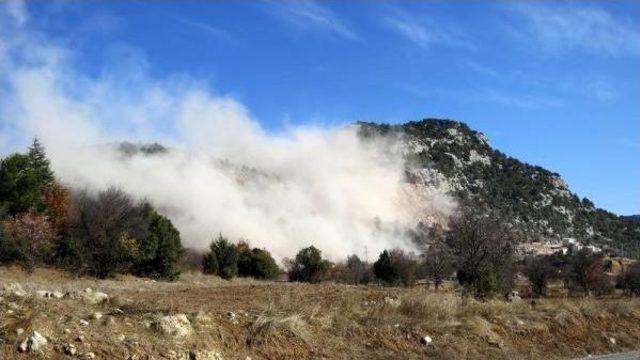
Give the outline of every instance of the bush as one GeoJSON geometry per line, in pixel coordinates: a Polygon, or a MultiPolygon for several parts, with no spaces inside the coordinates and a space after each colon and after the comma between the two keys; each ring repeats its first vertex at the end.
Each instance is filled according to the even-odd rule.
{"type": "Polygon", "coordinates": [[[636,262],[632,264],[619,276],[618,281],[618,286],[623,289],[626,294],[630,296],[640,296],[640,261],[636,261],[636,262]]]}
{"type": "Polygon", "coordinates": [[[219,234],[218,238],[210,244],[210,252],[203,258],[203,269],[204,273],[217,275],[226,280],[230,280],[237,275],[238,267],[238,252],[235,245],[231,244],[226,238],[219,234]]]}
{"type": "Polygon", "coordinates": [[[310,246],[299,251],[294,260],[289,265],[289,281],[295,281],[315,283],[322,281],[331,265],[329,261],[322,259],[321,251],[313,246],[310,246]]]}
{"type": "Polygon", "coordinates": [[[523,270],[523,274],[527,277],[531,285],[532,292],[536,296],[546,296],[547,285],[549,281],[557,278],[559,274],[557,269],[553,264],[551,259],[547,256],[540,256],[536,257],[530,257],[526,258],[523,270]]]}
{"type": "Polygon", "coordinates": [[[135,259],[134,272],[136,275],[169,280],[174,280],[179,276],[181,261],[184,254],[184,250],[182,246],[179,232],[173,225],[169,219],[157,213],[150,205],[145,205],[145,219],[148,224],[149,230],[148,236],[140,241],[140,247],[139,256],[135,259]]]}
{"type": "Polygon", "coordinates": [[[142,244],[149,235],[149,226],[145,214],[146,208],[145,204],[137,203],[124,192],[115,188],[111,188],[98,194],[94,197],[83,191],[76,195],[77,213],[77,219],[71,227],[67,241],[69,250],[67,262],[76,267],[87,271],[91,274],[100,278],[110,277],[117,273],[128,272],[141,256],[142,244]]]}
{"type": "Polygon", "coordinates": [[[346,283],[355,284],[367,284],[371,279],[371,272],[370,265],[362,260],[355,254],[348,257],[345,264],[343,272],[343,279],[346,283]]]}
{"type": "Polygon", "coordinates": [[[466,210],[451,219],[446,242],[456,261],[458,282],[465,288],[465,292],[472,293],[476,297],[486,297],[496,295],[506,295],[513,287],[514,280],[513,261],[514,246],[516,242],[515,235],[499,218],[466,210]]]}
{"type": "Polygon", "coordinates": [[[590,265],[587,270],[586,277],[587,286],[589,291],[598,296],[609,294],[613,291],[613,285],[609,278],[605,273],[601,260],[590,265]]]}
{"type": "Polygon", "coordinates": [[[15,262],[19,263],[30,271],[36,264],[51,263],[53,251],[55,245],[56,237],[55,231],[46,216],[29,213],[25,213],[6,219],[2,225],[4,235],[0,239],[0,262],[6,263],[15,262]]]}
{"type": "Polygon", "coordinates": [[[400,249],[395,249],[391,251],[386,250],[381,253],[378,260],[374,263],[373,267],[375,276],[386,284],[394,285],[401,284],[409,286],[414,284],[417,267],[417,262],[411,258],[400,249]]]}
{"type": "Polygon", "coordinates": [[[602,278],[604,274],[602,267],[602,255],[593,252],[587,248],[584,248],[569,254],[566,258],[566,264],[563,276],[566,284],[569,289],[573,291],[580,291],[586,294],[591,290],[598,290],[596,288],[602,285],[602,278]]]}
{"type": "Polygon", "coordinates": [[[425,259],[423,264],[423,268],[426,276],[433,282],[436,290],[439,288],[443,281],[445,279],[452,275],[454,268],[453,258],[448,248],[443,243],[437,242],[430,246],[428,250],[425,253],[425,259]]]}
{"type": "Polygon", "coordinates": [[[247,246],[238,246],[238,250],[239,254],[238,259],[238,276],[251,277],[258,279],[272,279],[276,278],[279,272],[279,269],[274,259],[273,259],[268,251],[262,249],[256,248],[251,249],[247,246]]]}

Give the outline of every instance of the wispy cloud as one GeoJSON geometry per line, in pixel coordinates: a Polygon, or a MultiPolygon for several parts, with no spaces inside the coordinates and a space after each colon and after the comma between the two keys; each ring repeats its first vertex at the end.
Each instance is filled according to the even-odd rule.
{"type": "Polygon", "coordinates": [[[216,27],[207,23],[194,20],[190,19],[180,18],[176,18],[176,20],[185,25],[197,30],[201,31],[206,34],[221,40],[231,40],[232,38],[231,34],[226,30],[216,27]]]}
{"type": "Polygon", "coordinates": [[[440,23],[436,24],[434,20],[424,15],[417,16],[395,7],[390,7],[387,15],[382,18],[382,24],[397,33],[401,36],[421,47],[427,48],[436,45],[459,46],[469,47],[469,44],[462,40],[461,33],[459,29],[447,24],[440,23]]]}
{"type": "Polygon", "coordinates": [[[26,8],[26,4],[24,0],[8,0],[6,3],[6,8],[9,14],[13,17],[16,22],[20,25],[24,24],[28,18],[28,14],[26,8]]]}
{"type": "Polygon", "coordinates": [[[293,1],[269,2],[269,11],[289,25],[297,29],[326,32],[350,40],[358,40],[359,37],[355,31],[334,12],[329,8],[317,2],[308,0],[302,1],[293,1]]]}
{"type": "Polygon", "coordinates": [[[472,61],[468,61],[464,63],[465,66],[473,71],[482,75],[486,75],[491,77],[495,77],[499,76],[499,74],[497,70],[492,67],[488,66],[472,61]]]}
{"type": "Polygon", "coordinates": [[[518,27],[518,36],[525,41],[533,40],[544,49],[554,51],[563,51],[580,50],[592,53],[615,55],[640,55],[640,31],[638,24],[634,24],[631,19],[615,15],[603,9],[574,3],[566,4],[521,3],[509,7],[510,12],[518,15],[526,21],[524,29],[518,27]]]}
{"type": "Polygon", "coordinates": [[[541,97],[533,95],[521,94],[510,92],[505,92],[491,88],[486,88],[478,91],[476,95],[479,100],[493,102],[509,107],[524,109],[535,109],[559,107],[565,104],[560,100],[541,97]]]}

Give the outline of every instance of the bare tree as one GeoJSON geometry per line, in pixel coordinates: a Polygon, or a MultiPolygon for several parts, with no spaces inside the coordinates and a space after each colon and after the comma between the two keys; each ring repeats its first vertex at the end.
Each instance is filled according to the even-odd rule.
{"type": "Polygon", "coordinates": [[[516,242],[515,233],[497,216],[490,214],[485,214],[466,209],[455,216],[451,219],[446,241],[448,246],[456,260],[457,276],[459,283],[464,286],[467,291],[472,291],[476,297],[483,297],[498,293],[506,294],[512,289],[514,276],[512,259],[516,242]]]}
{"type": "Polygon", "coordinates": [[[99,193],[95,197],[85,192],[76,193],[77,213],[77,219],[70,232],[73,257],[72,262],[76,265],[86,269],[94,275],[102,278],[110,276],[117,272],[127,270],[140,251],[140,241],[148,237],[148,225],[145,218],[145,205],[137,202],[121,190],[112,187],[99,193]]]}
{"type": "Polygon", "coordinates": [[[436,290],[438,290],[444,280],[450,276],[454,270],[454,260],[450,250],[442,241],[438,240],[433,242],[425,253],[424,269],[428,278],[433,282],[436,290]]]}

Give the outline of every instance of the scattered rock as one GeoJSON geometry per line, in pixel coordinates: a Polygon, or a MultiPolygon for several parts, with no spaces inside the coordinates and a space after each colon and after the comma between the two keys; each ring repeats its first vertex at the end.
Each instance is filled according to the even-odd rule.
{"type": "Polygon", "coordinates": [[[520,295],[519,297],[519,292],[515,290],[512,290],[507,296],[507,301],[511,302],[520,301],[521,299],[520,295]]]}
{"type": "Polygon", "coordinates": [[[615,345],[616,343],[616,339],[612,337],[611,338],[610,336],[609,341],[612,345],[615,345]]]}
{"type": "Polygon", "coordinates": [[[65,334],[70,334],[71,332],[71,330],[67,328],[65,328],[64,331],[65,334]]]}
{"type": "Polygon", "coordinates": [[[24,333],[24,329],[23,328],[20,328],[16,329],[16,335],[18,335],[18,336],[24,333]]]}
{"type": "Polygon", "coordinates": [[[401,303],[400,299],[388,297],[386,297],[385,296],[384,301],[385,304],[395,308],[400,306],[401,303]]]}
{"type": "Polygon", "coordinates": [[[223,358],[219,352],[212,350],[195,350],[188,353],[188,359],[193,360],[223,360],[223,358]]]}
{"type": "Polygon", "coordinates": [[[71,344],[66,344],[63,346],[63,350],[66,355],[70,355],[72,356],[76,355],[77,351],[75,345],[71,344]]]}
{"type": "Polygon", "coordinates": [[[94,312],[91,316],[91,318],[95,320],[99,320],[103,317],[102,313],[98,312],[94,312]]]}
{"type": "Polygon", "coordinates": [[[36,296],[40,298],[49,298],[50,296],[50,292],[46,290],[40,290],[36,291],[36,296]]]}
{"type": "Polygon", "coordinates": [[[164,316],[158,319],[154,324],[155,328],[164,334],[169,335],[173,337],[185,337],[189,336],[192,332],[192,328],[190,322],[185,314],[178,314],[171,316],[164,316]]]}
{"type": "Polygon", "coordinates": [[[424,336],[420,338],[420,343],[424,345],[430,345],[432,342],[433,341],[431,337],[429,336],[424,336]]]}
{"type": "Polygon", "coordinates": [[[83,355],[83,359],[92,360],[90,359],[95,359],[96,357],[96,355],[92,352],[88,352],[84,354],[83,355]]]}
{"type": "Polygon", "coordinates": [[[6,296],[20,297],[24,297],[28,295],[27,293],[19,283],[9,283],[3,286],[3,294],[6,296]]]}
{"type": "Polygon", "coordinates": [[[86,320],[82,319],[79,320],[80,325],[84,326],[88,326],[89,324],[90,323],[86,320]]]}
{"type": "Polygon", "coordinates": [[[55,291],[51,293],[51,296],[56,299],[60,299],[64,297],[65,295],[65,294],[59,291],[55,291]]]}
{"type": "Polygon", "coordinates": [[[86,291],[91,289],[89,288],[83,292],[80,296],[82,300],[90,304],[100,304],[105,302],[109,300],[109,296],[106,293],[94,291],[86,291]]]}
{"type": "Polygon", "coordinates": [[[17,349],[21,352],[26,352],[28,351],[33,352],[42,351],[47,344],[47,339],[38,332],[35,331],[21,343],[17,349]]]}
{"type": "Polygon", "coordinates": [[[80,342],[84,342],[85,338],[84,335],[80,335],[76,337],[75,341],[80,342]]]}
{"type": "Polygon", "coordinates": [[[126,338],[124,334],[120,334],[118,337],[118,341],[123,342],[125,339],[126,338]]]}

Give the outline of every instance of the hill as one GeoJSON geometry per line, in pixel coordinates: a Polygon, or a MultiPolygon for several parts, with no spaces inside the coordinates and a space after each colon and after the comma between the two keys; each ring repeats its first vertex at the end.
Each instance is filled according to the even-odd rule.
{"type": "Polygon", "coordinates": [[[445,185],[461,204],[474,204],[496,212],[524,232],[530,241],[539,240],[561,241],[567,238],[573,238],[585,245],[593,245],[632,257],[640,257],[640,223],[637,216],[624,217],[596,207],[593,202],[572,192],[559,174],[511,157],[492,147],[486,137],[463,123],[450,120],[427,119],[398,125],[377,124],[359,121],[361,137],[368,138],[379,136],[398,136],[403,143],[406,162],[407,179],[411,182],[425,182],[445,185]]]}

